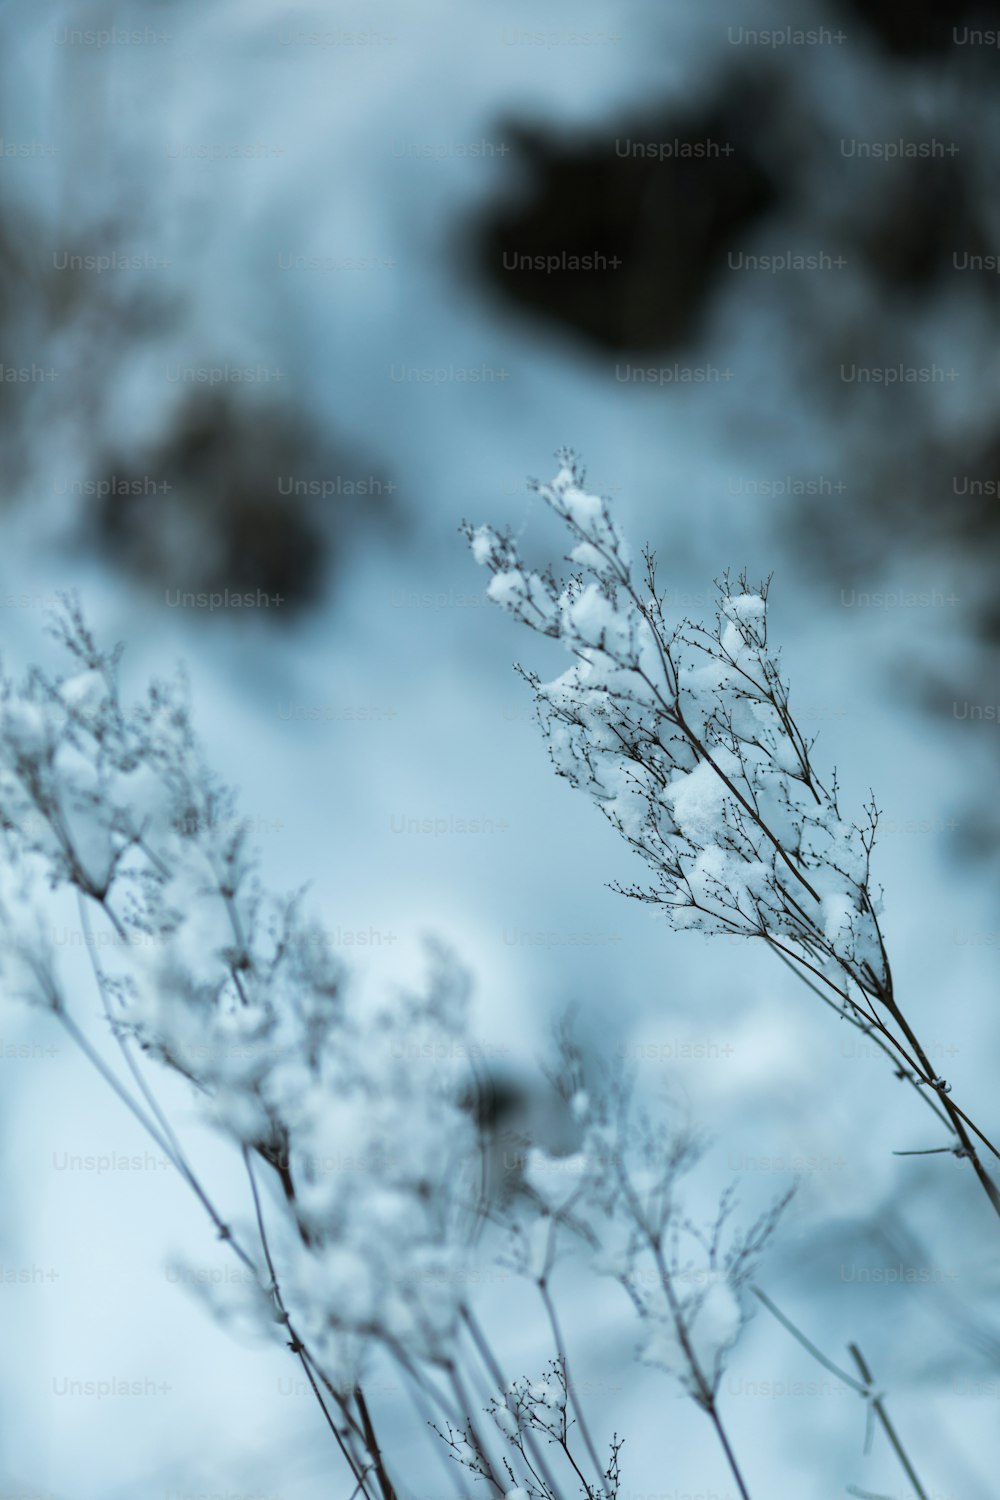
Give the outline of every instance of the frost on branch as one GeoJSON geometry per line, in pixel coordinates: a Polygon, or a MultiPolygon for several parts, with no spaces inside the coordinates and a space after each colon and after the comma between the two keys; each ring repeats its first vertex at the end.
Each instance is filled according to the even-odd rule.
{"type": "Polygon", "coordinates": [[[503,1437],[506,1449],[497,1466],[488,1458],[485,1444],[471,1421],[463,1427],[431,1425],[448,1450],[450,1457],[476,1479],[485,1479],[508,1500],[560,1500],[568,1493],[541,1456],[547,1448],[553,1448],[563,1456],[570,1473],[571,1493],[582,1494],[584,1500],[619,1500],[621,1489],[620,1455],[625,1441],[614,1433],[609,1442],[607,1464],[603,1464],[591,1444],[589,1453],[580,1451],[575,1441],[578,1420],[571,1414],[574,1404],[570,1394],[567,1360],[561,1355],[549,1363],[541,1379],[518,1378],[510,1382],[502,1396],[492,1396],[485,1410],[503,1437]],[[590,1478],[585,1472],[590,1463],[590,1478]]]}
{"type": "MultiPolygon", "coordinates": [[[[586,1088],[584,1058],[567,1027],[560,1034],[560,1070],[551,1078],[577,1129],[575,1149],[559,1157],[535,1148],[528,1152],[517,1190],[502,1209],[510,1240],[505,1263],[534,1288],[557,1351],[540,1376],[520,1376],[496,1388],[486,1408],[490,1435],[502,1435],[504,1484],[489,1453],[490,1445],[474,1424],[434,1426],[453,1460],[475,1477],[532,1500],[559,1500],[564,1493],[546,1463],[552,1452],[573,1472],[573,1491],[588,1500],[614,1500],[621,1494],[620,1437],[595,1441],[563,1336],[555,1289],[559,1266],[571,1259],[589,1276],[618,1283],[621,1315],[638,1321],[637,1357],[671,1375],[722,1432],[718,1398],[725,1365],[747,1321],[746,1287],[789,1199],[786,1194],[742,1233],[729,1227],[736,1201],[731,1190],[724,1194],[714,1220],[703,1228],[686,1211],[684,1180],[702,1157],[702,1145],[688,1128],[671,1123],[669,1109],[653,1119],[636,1101],[629,1079],[618,1069],[602,1069],[586,1088]]],[[[587,1297],[587,1306],[608,1306],[611,1299],[594,1289],[587,1297]]]]}
{"type": "Polygon", "coordinates": [[[1000,1216],[1000,1192],[981,1162],[974,1137],[997,1159],[1000,1150],[958,1105],[898,1005],[879,923],[881,900],[872,889],[870,867],[879,816],[872,801],[859,822],[848,821],[840,810],[836,778],[822,782],[812,762],[812,746],[796,724],[778,654],[768,643],[768,583],[752,588],[745,575],[722,577],[714,622],[667,621],[665,596],[657,592],[654,555],[646,550],[642,574],[636,575],[607,500],[590,494],[573,456],[564,451],[558,475],[539,492],[571,533],[570,577],[536,572],[522,564],[514,538],[485,526],[464,529],[476,560],[492,572],[489,594],[518,620],[563,644],[574,660],[568,671],[548,684],[528,672],[556,772],[589,793],[616,829],[653,872],[653,885],[623,892],[661,908],[676,928],[764,940],[840,1017],[871,1037],[950,1133],[954,1155],[969,1161],[996,1214],[1000,1216]]]}
{"type": "MultiPolygon", "coordinates": [[[[693,1157],[686,1139],[635,1122],[622,1095],[589,1091],[576,1058],[565,1100],[580,1146],[568,1159],[531,1149],[517,1208],[514,1251],[531,1271],[550,1319],[555,1354],[542,1378],[505,1381],[466,1296],[485,1221],[483,1142],[469,1095],[466,978],[444,951],[433,949],[425,986],[373,997],[350,979],[322,927],[306,918],[302,896],[276,897],[262,883],[233,791],[205,766],[192,730],[184,682],[153,684],[137,707],[126,712],[119,693],[118,654],[100,651],[71,603],[55,624],[72,666],[63,676],[34,670],[22,684],[0,679],[0,964],[9,991],[50,1009],[186,1180],[247,1274],[213,1304],[231,1327],[278,1336],[301,1362],[356,1482],[354,1494],[393,1494],[362,1385],[378,1351],[444,1415],[439,1431],[453,1459],[497,1492],[526,1500],[616,1500],[622,1439],[606,1435],[599,1454],[580,1404],[547,1286],[555,1255],[570,1241],[624,1289],[623,1315],[639,1315],[641,1358],[672,1370],[712,1419],[722,1363],[744,1321],[740,1296],[745,1270],[777,1215],[722,1249],[723,1214],[707,1239],[680,1217],[672,1185],[693,1157]],[[221,1219],[138,1064],[135,1048],[191,1083],[208,1120],[233,1143],[246,1165],[253,1214],[249,1230],[221,1219]],[[78,1025],[67,997],[66,954],[52,951],[51,910],[76,899],[90,996],[95,993],[125,1065],[115,1071],[78,1025]],[[702,1250],[709,1281],[688,1287],[677,1257],[681,1240],[702,1250]],[[488,1441],[466,1394],[486,1378],[493,1393],[488,1441]],[[544,1446],[559,1450],[561,1478],[551,1476],[544,1446]]],[[[617,632],[613,611],[581,594],[571,620],[580,638],[617,632]]],[[[624,556],[620,539],[599,506],[572,502],[594,542],[624,556]]],[[[506,594],[537,614],[550,606],[555,585],[522,577],[506,594]]]]}
{"type": "Polygon", "coordinates": [[[714,623],[669,622],[656,585],[653,554],[647,552],[638,576],[607,500],[585,492],[583,474],[570,453],[562,453],[559,474],[539,492],[572,535],[569,578],[523,565],[514,539],[487,526],[465,528],[475,559],[492,573],[488,594],[525,625],[562,643],[574,660],[568,672],[546,684],[528,672],[556,772],[592,796],[608,819],[653,871],[654,886],[626,893],[663,907],[675,927],[761,939],[831,982],[839,993],[855,985],[867,996],[889,996],[892,987],[878,923],[879,903],[870,886],[870,859],[877,819],[873,805],[859,824],[844,820],[835,785],[821,782],[811,761],[811,746],[794,721],[777,653],[768,646],[767,583],[752,589],[744,576],[722,578],[714,623]]]}
{"type": "Polygon", "coordinates": [[[703,1157],[704,1144],[687,1125],[672,1122],[669,1106],[652,1115],[637,1103],[629,1078],[611,1069],[594,1089],[579,1089],[580,1055],[569,1034],[562,1035],[563,1071],[556,1080],[577,1114],[580,1141],[571,1155],[554,1156],[532,1150],[523,1176],[528,1213],[512,1208],[510,1262],[517,1272],[547,1289],[556,1263],[566,1256],[581,1257],[591,1272],[619,1283],[639,1320],[638,1358],[673,1375],[701,1408],[713,1410],[727,1359],[748,1319],[744,1290],[792,1194],[783,1195],[744,1232],[729,1226],[736,1205],[733,1190],[724,1192],[713,1222],[702,1226],[685,1207],[685,1180],[703,1157]]]}
{"type": "Polygon", "coordinates": [[[135,1044],[191,1081],[209,1118],[239,1146],[273,1169],[272,1237],[284,1298],[324,1375],[341,1392],[355,1388],[368,1345],[379,1341],[411,1358],[438,1360],[448,1348],[458,1314],[467,1176],[477,1171],[477,1140],[468,1109],[463,1108],[467,980],[445,953],[434,951],[425,990],[373,999],[358,993],[321,927],[305,918],[300,897],[276,898],[262,886],[233,793],[205,767],[193,734],[184,683],[153,684],[138,707],[126,714],[118,692],[118,655],[100,652],[74,605],[60,614],[55,630],[72,663],[66,676],[33,671],[20,686],[6,679],[0,687],[0,807],[4,872],[0,903],[0,959],[9,989],[68,1017],[44,916],[44,890],[75,894],[107,1022],[126,1049],[135,1044]]]}

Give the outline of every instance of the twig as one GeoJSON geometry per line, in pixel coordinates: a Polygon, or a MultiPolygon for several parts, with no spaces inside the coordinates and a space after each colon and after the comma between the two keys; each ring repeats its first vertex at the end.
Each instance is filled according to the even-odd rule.
{"type": "MultiPolygon", "coordinates": [[[[885,1433],[911,1485],[918,1500],[929,1500],[927,1495],[886,1411],[882,1395],[875,1390],[872,1374],[857,1345],[851,1342],[848,1347],[861,1376],[860,1382],[839,1367],[819,1350],[815,1344],[788,1318],[760,1288],[753,1286],[751,1290],[776,1319],[812,1357],[844,1383],[859,1393],[869,1404],[868,1409],[885,1433]]],[[[866,1493],[852,1488],[851,1493],[859,1496],[866,1493]]]]}

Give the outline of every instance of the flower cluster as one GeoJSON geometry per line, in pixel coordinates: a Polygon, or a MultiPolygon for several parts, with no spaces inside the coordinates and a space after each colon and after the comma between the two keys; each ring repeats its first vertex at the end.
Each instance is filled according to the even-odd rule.
{"type": "Polygon", "coordinates": [[[566,579],[524,566],[514,537],[487,526],[463,527],[475,559],[492,573],[488,594],[519,621],[562,644],[575,663],[551,683],[527,671],[556,772],[589,794],[654,875],[653,887],[629,887],[623,893],[658,906],[676,928],[762,940],[842,1019],[868,1034],[951,1133],[953,1154],[969,1161],[998,1218],[1000,1192],[979,1158],[977,1140],[999,1161],[1000,1150],[955,1103],[897,1002],[880,924],[881,899],[871,885],[871,858],[879,819],[873,801],[855,823],[841,814],[836,778],[825,785],[812,765],[812,746],[794,720],[779,658],[768,641],[767,582],[752,589],[745,575],[722,577],[715,620],[708,626],[683,618],[670,624],[656,584],[654,555],[647,549],[639,578],[608,501],[585,490],[583,473],[566,450],[553,483],[535,487],[574,539],[567,560],[576,570],[566,579]]]}
{"type": "MultiPolygon", "coordinates": [[[[301,895],[280,900],[262,887],[233,793],[206,769],[192,730],[184,682],[154,684],[135,710],[126,714],[118,692],[118,656],[99,651],[77,609],[69,604],[56,623],[74,670],[59,677],[35,669],[22,685],[5,680],[0,689],[0,823],[4,829],[3,972],[12,990],[70,1020],[63,983],[37,907],[40,885],[75,893],[107,1020],[128,1059],[135,1045],[190,1080],[211,1120],[251,1159],[266,1164],[283,1301],[323,1375],[338,1392],[352,1391],[360,1379],[366,1349],[377,1341],[419,1360],[443,1358],[457,1320],[467,1180],[477,1164],[477,1140],[459,1062],[414,1066],[413,1056],[449,1059],[465,1056],[466,978],[444,952],[434,952],[425,993],[370,997],[354,986],[321,927],[304,916],[301,895]],[[110,924],[115,940],[110,952],[95,942],[91,921],[110,924]]],[[[153,1105],[153,1123],[181,1165],[180,1147],[153,1105]]],[[[261,1270],[266,1287],[274,1266],[261,1270]]]]}
{"type": "MultiPolygon", "coordinates": [[[[362,1385],[375,1353],[386,1353],[460,1469],[508,1500],[617,1500],[621,1483],[619,1435],[592,1434],[553,1298],[555,1265],[568,1256],[617,1286],[622,1316],[638,1320],[637,1357],[671,1374],[710,1420],[742,1500],[749,1494],[718,1409],[722,1373],[747,1317],[747,1282],[787,1200],[779,1201],[743,1234],[731,1232],[732,1192],[706,1229],[687,1216],[682,1185],[702,1153],[693,1133],[641,1108],[623,1074],[595,1072],[565,1031],[555,1083],[574,1149],[561,1156],[526,1140],[521,1174],[487,1204],[489,1115],[465,1071],[467,978],[443,950],[434,949],[424,989],[383,995],[360,989],[298,895],[279,899],[262,884],[233,791],[204,764],[192,727],[184,682],[154,683],[133,711],[121,705],[118,652],[101,652],[72,602],[55,622],[71,671],[0,680],[0,970],[7,990],[47,1009],[70,1034],[186,1180],[244,1267],[240,1299],[226,1310],[283,1339],[301,1362],[363,1500],[397,1495],[362,1385]],[[507,1379],[467,1295],[471,1256],[491,1252],[495,1219],[509,1231],[505,1257],[541,1300],[554,1355],[541,1377],[507,1379]],[[218,1214],[145,1077],[149,1057],[190,1083],[206,1115],[243,1156],[253,1208],[250,1243],[218,1214]],[[66,952],[54,950],[46,909],[75,899],[95,991],[129,1076],[111,1067],[74,1018],[66,952]],[[486,1386],[492,1393],[481,1424],[472,1400],[486,1386]]],[[[647,559],[649,598],[633,586],[625,547],[603,502],[587,495],[570,465],[545,494],[577,535],[572,559],[585,573],[566,583],[521,569],[511,540],[482,529],[471,536],[477,555],[495,571],[490,591],[520,617],[568,643],[578,662],[562,680],[537,689],[559,770],[587,789],[658,873],[657,899],[678,923],[760,936],[824,974],[847,975],[862,994],[892,1002],[866,867],[871,834],[844,827],[831,794],[816,781],[766,641],[765,594],[725,588],[716,632],[683,625],[668,636],[647,559]]]]}
{"type": "Polygon", "coordinates": [[[613,1279],[623,1289],[639,1324],[638,1358],[673,1375],[701,1408],[713,1412],[727,1357],[747,1322],[746,1286],[792,1194],[777,1199],[746,1231],[728,1231],[736,1200],[733,1188],[724,1192],[714,1221],[703,1227],[686,1211],[684,1181],[704,1156],[705,1143],[688,1125],[674,1123],[668,1100],[654,1114],[640,1104],[628,1076],[612,1070],[591,1088],[581,1088],[581,1055],[569,1037],[563,1035],[564,1065],[560,1080],[579,1129],[579,1142],[573,1154],[557,1157],[535,1147],[529,1151],[523,1179],[530,1209],[527,1215],[512,1214],[510,1262],[519,1273],[535,1281],[545,1294],[556,1262],[565,1255],[582,1255],[593,1274],[613,1279]]]}
{"type": "Polygon", "coordinates": [[[835,780],[828,788],[817,778],[808,744],[791,716],[787,686],[768,643],[767,584],[751,590],[745,577],[720,582],[718,615],[711,626],[668,621],[656,589],[653,554],[645,554],[645,573],[637,580],[627,546],[605,500],[588,492],[572,455],[563,453],[560,472],[540,493],[575,541],[567,559],[577,570],[566,580],[524,567],[514,539],[487,526],[466,529],[474,557],[492,573],[488,595],[530,628],[558,640],[575,659],[570,670],[547,684],[526,673],[534,690],[556,772],[591,795],[609,820],[654,872],[655,887],[628,893],[661,905],[675,927],[761,938],[817,969],[843,990],[846,983],[871,996],[887,992],[890,981],[869,874],[876,815],[872,807],[859,825],[841,816],[835,780]]]}

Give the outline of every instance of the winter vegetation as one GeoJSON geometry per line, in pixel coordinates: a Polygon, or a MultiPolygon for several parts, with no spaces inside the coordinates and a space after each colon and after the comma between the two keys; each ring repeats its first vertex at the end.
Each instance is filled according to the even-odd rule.
{"type": "Polygon", "coordinates": [[[1000,1215],[1000,1193],[982,1161],[1000,1153],[954,1099],[951,1084],[934,1069],[900,1006],[879,922],[883,898],[872,882],[872,858],[880,816],[874,799],[852,820],[841,811],[835,772],[824,784],[813,765],[812,746],[795,721],[778,654],[768,643],[768,581],[752,589],[745,576],[721,578],[715,622],[669,621],[656,586],[654,554],[646,551],[638,577],[607,500],[585,491],[583,473],[567,451],[556,479],[539,492],[569,531],[573,544],[566,560],[577,569],[567,580],[523,567],[514,538],[487,526],[465,528],[474,557],[492,573],[488,595],[520,622],[558,641],[575,660],[566,673],[547,684],[528,672],[555,771],[588,794],[654,875],[651,887],[630,886],[622,893],[660,908],[674,928],[760,940],[797,973],[833,1012],[876,1044],[944,1125],[951,1142],[940,1149],[969,1162],[993,1210],[1000,1215]]]}
{"type": "Polygon", "coordinates": [[[393,1359],[455,1470],[505,1496],[617,1495],[624,1436],[594,1438],[575,1393],[551,1285],[556,1261],[572,1250],[623,1288],[623,1315],[637,1318],[639,1357],[675,1377],[710,1418],[735,1470],[716,1402],[724,1363],[747,1317],[747,1280],[776,1223],[781,1203],[743,1235],[728,1236],[729,1201],[706,1232],[686,1221],[677,1189],[698,1158],[688,1131],[634,1114],[627,1080],[611,1079],[591,1098],[572,1041],[564,1037],[555,1080],[580,1137],[574,1153],[554,1158],[532,1147],[520,1183],[490,1198],[483,1193],[484,1138],[477,1122],[475,1080],[467,1074],[466,976],[445,952],[433,953],[423,989],[361,1006],[321,927],[303,915],[303,898],[271,896],[259,879],[232,792],[202,763],[181,683],[152,685],[143,704],[126,713],[117,686],[118,653],[100,652],[77,608],[69,603],[55,625],[73,669],[63,677],[36,672],[3,688],[4,980],[12,994],[53,1013],[198,1196],[220,1236],[252,1275],[241,1312],[299,1360],[359,1494],[396,1494],[395,1465],[376,1433],[363,1388],[376,1349],[393,1359]],[[546,1371],[509,1381],[465,1294],[479,1229],[496,1221],[487,1243],[535,1287],[552,1329],[553,1357],[546,1371]],[[243,1161],[252,1213],[247,1228],[223,1222],[144,1073],[147,1057],[179,1072],[243,1161]],[[70,889],[78,903],[101,1005],[121,1053],[124,1078],[112,1073],[76,1022],[40,913],[44,892],[70,889]],[[105,963],[95,922],[110,924],[121,963],[105,963]],[[405,1062],[415,1053],[435,1059],[431,1076],[405,1062]],[[485,1381],[494,1388],[484,1412],[470,1394],[485,1381]]]}
{"type": "MultiPolygon", "coordinates": [[[[791,1197],[786,1191],[741,1225],[735,1184],[708,1220],[690,1208],[707,1137],[668,1093],[647,1099],[626,1067],[595,1063],[568,1022],[558,1029],[545,1070],[564,1145],[524,1138],[517,1166],[499,1173],[488,1080],[470,1065],[469,973],[446,948],[431,947],[422,977],[374,997],[358,984],[309,908],[305,890],[279,896],[267,887],[234,791],[204,762],[183,677],[151,684],[137,706],[121,701],[118,650],[101,649],[72,598],[53,619],[66,671],[3,680],[0,702],[0,824],[3,841],[0,965],[6,992],[50,1013],[180,1175],[247,1276],[218,1314],[239,1319],[298,1363],[334,1446],[336,1493],[387,1500],[418,1492],[366,1392],[375,1370],[391,1364],[453,1493],[521,1500],[613,1500],[669,1482],[669,1451],[652,1474],[629,1469],[629,1441],[575,1376],[583,1304],[562,1299],[566,1272],[589,1278],[631,1340],[643,1378],[689,1400],[701,1415],[690,1441],[712,1441],[742,1500],[755,1492],[752,1468],[729,1436],[723,1378],[753,1310],[763,1308],[842,1384],[860,1395],[914,1495],[928,1496],[858,1344],[850,1343],[851,1372],[822,1352],[755,1280],[791,1197]],[[155,1064],[179,1075],[245,1175],[245,1211],[223,1214],[156,1093],[155,1064]],[[487,1326],[477,1291],[490,1264],[515,1275],[546,1329],[552,1353],[539,1369],[512,1369],[503,1329],[487,1326]],[[64,900],[76,902],[92,974],[88,997],[67,983],[45,914],[64,900]],[[119,1064],[92,1042],[81,1014],[95,996],[119,1064]]],[[[590,795],[653,876],[621,893],[659,908],[675,928],[761,940],[835,1016],[872,1040],[939,1123],[945,1143],[932,1151],[966,1161],[994,1211],[1000,1201],[986,1162],[998,1153],[930,1063],[895,994],[871,867],[879,817],[873,800],[855,821],[842,812],[835,776],[821,781],[768,635],[767,587],[724,576],[714,623],[668,620],[649,552],[638,575],[607,500],[588,493],[574,457],[562,453],[559,474],[539,492],[571,534],[570,577],[524,566],[512,535],[484,526],[466,529],[475,559],[492,573],[488,594],[518,620],[566,647],[574,663],[551,683],[527,673],[556,772],[590,795]]]]}
{"type": "Polygon", "coordinates": [[[305,1500],[616,1494],[619,1500],[995,1499],[1000,1297],[994,1252],[1000,783],[996,558],[1000,534],[1000,299],[997,295],[996,33],[974,4],[778,6],[756,19],[731,3],[498,7],[489,0],[385,0],[345,17],[278,4],[137,4],[108,21],[72,7],[7,7],[0,189],[0,424],[6,448],[0,567],[0,962],[0,1299],[8,1356],[0,1366],[0,1500],[305,1500]],[[555,483],[525,497],[525,469],[547,478],[556,434],[586,445],[587,477],[568,453],[555,483]],[[69,595],[71,603],[46,641],[41,613],[69,595]],[[535,629],[510,633],[489,597],[535,629]],[[480,566],[454,538],[466,514],[480,566]]]}

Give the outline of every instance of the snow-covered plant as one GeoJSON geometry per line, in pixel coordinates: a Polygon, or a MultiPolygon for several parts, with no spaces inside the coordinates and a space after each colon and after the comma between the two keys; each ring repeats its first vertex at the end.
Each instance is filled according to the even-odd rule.
{"type": "Polygon", "coordinates": [[[527,1500],[561,1500],[566,1479],[585,1500],[616,1500],[620,1489],[623,1439],[612,1433],[603,1458],[593,1438],[557,1306],[554,1283],[559,1263],[577,1261],[588,1276],[619,1284],[621,1318],[638,1318],[637,1359],[673,1377],[709,1418],[743,1500],[749,1493],[720,1414],[718,1396],[726,1361],[748,1320],[747,1284],[788,1200],[778,1200],[746,1233],[727,1232],[735,1197],[727,1191],[713,1222],[704,1229],[686,1213],[682,1182],[702,1157],[702,1144],[690,1130],[671,1125],[669,1109],[654,1118],[637,1105],[628,1079],[618,1074],[597,1079],[595,1088],[584,1088],[580,1054],[567,1043],[557,1081],[577,1126],[576,1149],[560,1156],[527,1144],[517,1191],[497,1214],[507,1232],[506,1264],[536,1290],[557,1351],[540,1376],[500,1380],[484,1412],[505,1440],[499,1461],[488,1437],[471,1422],[434,1424],[450,1455],[463,1469],[498,1488],[505,1482],[527,1500]]]}
{"type": "MultiPolygon", "coordinates": [[[[724,1193],[713,1222],[703,1227],[685,1207],[685,1180],[703,1157],[705,1143],[687,1124],[676,1125],[668,1099],[653,1115],[637,1101],[630,1078],[612,1069],[588,1081],[580,1051],[566,1030],[561,1037],[562,1065],[554,1080],[578,1128],[578,1142],[570,1155],[554,1156],[534,1146],[526,1149],[522,1196],[509,1207],[509,1264],[537,1288],[559,1355],[541,1386],[543,1397],[532,1383],[514,1383],[494,1414],[512,1441],[518,1441],[526,1426],[551,1432],[551,1440],[563,1444],[567,1408],[576,1415],[585,1452],[595,1472],[604,1475],[577,1399],[552,1289],[553,1273],[560,1260],[582,1258],[589,1274],[616,1282],[638,1321],[637,1358],[672,1377],[709,1417],[742,1497],[748,1493],[719,1412],[719,1391],[726,1362],[748,1319],[746,1287],[791,1194],[771,1205],[746,1232],[729,1231],[736,1200],[732,1188],[724,1193]]],[[[586,1494],[601,1495],[600,1483],[586,1494]]]]}
{"type": "Polygon", "coordinates": [[[56,625],[73,667],[67,676],[33,671],[19,687],[7,679],[0,690],[0,825],[3,830],[0,971],[9,991],[50,1010],[87,1052],[184,1177],[257,1280],[248,1282],[259,1324],[287,1339],[313,1383],[340,1411],[334,1427],[358,1479],[380,1463],[362,1390],[372,1351],[383,1348],[408,1366],[446,1363],[457,1332],[467,1225],[477,1179],[477,1137],[459,1058],[466,1056],[466,978],[444,952],[434,952],[425,990],[372,998],[352,984],[322,928],[303,916],[301,896],[279,899],[263,888],[233,794],[205,767],[193,733],[183,684],[154,684],[138,708],[126,715],[118,693],[118,655],[100,652],[76,608],[69,606],[56,625]],[[252,1251],[212,1205],[140,1068],[135,1049],[168,1065],[194,1085],[206,1115],[240,1149],[252,1189],[257,1248],[252,1251]],[[75,897],[101,1003],[130,1074],[131,1090],[103,1062],[74,1019],[36,896],[42,885],[75,897]],[[97,920],[110,926],[111,944],[98,942],[97,920]],[[414,1055],[435,1058],[434,1068],[413,1067],[414,1055]],[[262,1197],[257,1176],[264,1168],[269,1191],[262,1197]]]}
{"type": "Polygon", "coordinates": [[[557,1264],[573,1256],[588,1274],[617,1285],[622,1318],[637,1320],[639,1362],[670,1374],[710,1419],[741,1497],[749,1493],[719,1413],[720,1378],[747,1316],[748,1278],[778,1220],[779,1202],[742,1235],[730,1232],[731,1193],[705,1229],[684,1208],[682,1186],[701,1155],[695,1135],[640,1107],[624,1075],[593,1076],[566,1032],[555,1082],[576,1144],[560,1157],[526,1141],[522,1170],[488,1202],[481,1101],[461,1060],[469,1056],[466,975],[443,950],[432,948],[426,982],[418,990],[374,994],[346,972],[322,927],[305,915],[303,894],[278,898],[262,883],[234,794],[206,765],[194,735],[184,682],[154,683],[136,708],[126,711],[119,692],[119,652],[100,651],[75,604],[68,602],[54,627],[71,670],[0,679],[0,979],[8,993],[41,1007],[62,1025],[183,1178],[246,1271],[238,1314],[298,1359],[363,1500],[396,1500],[394,1459],[377,1436],[364,1385],[376,1361],[390,1359],[421,1418],[443,1439],[450,1470],[509,1500],[618,1500],[624,1439],[607,1431],[596,1440],[570,1360],[553,1286],[557,1264]],[[496,1251],[497,1227],[503,1230],[502,1260],[524,1277],[544,1310],[553,1353],[543,1374],[509,1379],[472,1303],[476,1265],[496,1251]],[[248,1181],[246,1214],[222,1216],[146,1077],[150,1059],[185,1079],[210,1123],[231,1143],[248,1181]],[[54,949],[46,910],[68,899],[77,906],[90,978],[121,1066],[113,1067],[77,1019],[79,976],[54,949]]]}
{"type": "Polygon", "coordinates": [[[464,528],[476,561],[490,570],[489,596],[518,620],[561,644],[575,660],[567,672],[547,684],[528,671],[555,771],[586,792],[653,873],[652,887],[629,887],[624,894],[659,906],[675,928],[762,940],[840,1016],[869,1035],[949,1129],[955,1154],[969,1160],[998,1215],[1000,1195],[980,1159],[975,1141],[1000,1154],[951,1097],[899,1006],[880,926],[881,899],[871,883],[871,861],[879,817],[873,801],[857,821],[841,811],[836,779],[821,781],[812,760],[813,746],[796,724],[778,654],[768,643],[768,583],[752,588],[745,576],[722,578],[716,617],[709,625],[667,618],[664,596],[657,592],[654,555],[647,550],[638,574],[607,499],[590,493],[573,454],[563,451],[555,481],[536,488],[573,537],[568,579],[523,565],[515,537],[486,526],[464,528]]]}

